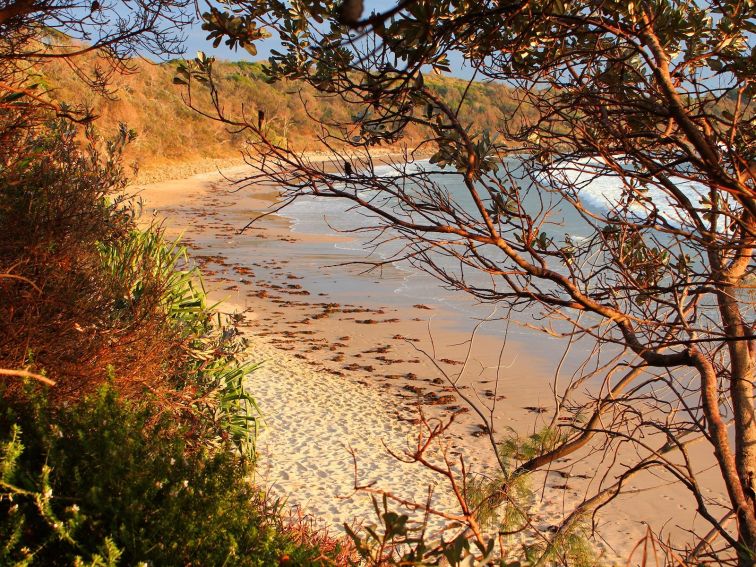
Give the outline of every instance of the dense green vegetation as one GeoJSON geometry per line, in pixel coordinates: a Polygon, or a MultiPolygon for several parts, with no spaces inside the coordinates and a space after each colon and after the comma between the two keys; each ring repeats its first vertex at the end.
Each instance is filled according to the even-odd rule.
{"type": "Polygon", "coordinates": [[[90,565],[135,565],[141,562],[156,565],[274,565],[286,556],[296,565],[313,564],[322,551],[313,546],[300,545],[281,521],[277,510],[246,479],[250,467],[225,444],[215,450],[204,441],[193,447],[187,443],[187,425],[178,425],[154,400],[126,401],[111,386],[103,386],[99,391],[69,407],[53,407],[39,391],[32,394],[29,402],[5,405],[0,421],[2,430],[0,536],[4,542],[0,555],[1,564],[72,565],[77,559],[90,565]]]}

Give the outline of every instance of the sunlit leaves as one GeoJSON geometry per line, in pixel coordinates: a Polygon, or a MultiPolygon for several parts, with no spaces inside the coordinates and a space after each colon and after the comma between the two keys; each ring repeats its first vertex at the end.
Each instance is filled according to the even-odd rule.
{"type": "Polygon", "coordinates": [[[220,11],[213,6],[210,11],[202,15],[203,20],[202,29],[209,32],[207,38],[216,49],[225,38],[225,45],[233,49],[240,47],[246,49],[253,57],[257,52],[254,42],[271,36],[266,30],[257,27],[254,14],[236,14],[220,11]]]}
{"type": "Polygon", "coordinates": [[[212,67],[215,61],[215,57],[209,57],[200,50],[194,60],[181,63],[176,67],[176,74],[173,79],[173,84],[183,86],[188,86],[192,79],[200,83],[207,83],[211,80],[212,72],[212,67]]]}

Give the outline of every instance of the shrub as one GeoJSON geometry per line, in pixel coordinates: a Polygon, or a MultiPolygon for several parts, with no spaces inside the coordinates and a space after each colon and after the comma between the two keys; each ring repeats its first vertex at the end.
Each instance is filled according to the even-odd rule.
{"type": "Polygon", "coordinates": [[[24,158],[0,170],[0,271],[15,277],[0,279],[0,365],[11,368],[32,365],[54,376],[60,374],[67,377],[55,391],[55,397],[72,398],[91,386],[91,381],[104,375],[105,368],[117,360],[122,364],[132,358],[125,349],[110,348],[124,335],[106,324],[106,315],[112,279],[104,273],[96,245],[98,241],[115,242],[127,232],[133,221],[123,203],[108,200],[108,195],[123,188],[125,183],[118,161],[120,151],[131,135],[123,128],[115,140],[105,144],[107,158],[97,149],[93,132],[89,130],[88,146],[83,152],[77,142],[77,129],[65,122],[55,122],[49,128],[33,136],[19,152],[24,158]]]}
{"type": "Polygon", "coordinates": [[[5,406],[0,417],[0,438],[3,442],[0,463],[0,534],[6,542],[0,550],[0,564],[71,565],[78,556],[82,562],[120,557],[120,564],[189,565],[277,565],[283,557],[293,565],[321,564],[320,550],[297,543],[263,495],[247,481],[248,465],[227,446],[214,449],[207,446],[187,450],[185,432],[153,403],[122,400],[112,387],[105,386],[81,402],[65,408],[54,408],[41,395],[29,396],[33,401],[5,406]]]}
{"type": "Polygon", "coordinates": [[[134,210],[128,201],[110,196],[126,186],[119,160],[123,149],[135,136],[123,126],[113,140],[100,140],[91,128],[86,129],[83,150],[75,126],[59,120],[31,139],[23,153],[28,157],[0,170],[0,272],[14,277],[0,279],[0,367],[15,368],[31,366],[58,381],[51,393],[54,403],[72,402],[95,390],[112,368],[115,386],[122,396],[135,399],[147,393],[177,417],[193,422],[192,436],[212,434],[234,442],[244,453],[252,453],[258,408],[243,387],[243,378],[254,368],[238,359],[245,346],[232,323],[221,318],[208,306],[197,270],[191,267],[183,247],[165,242],[158,229],[137,230],[134,210]]]}
{"type": "Polygon", "coordinates": [[[292,525],[283,519],[280,503],[270,501],[249,482],[258,410],[242,383],[254,366],[240,360],[246,345],[230,319],[223,319],[209,305],[198,273],[180,245],[167,243],[157,229],[138,230],[130,203],[110,197],[125,186],[118,158],[123,147],[133,136],[123,127],[112,141],[101,141],[88,128],[83,149],[76,128],[62,121],[31,137],[24,158],[0,168],[0,226],[0,307],[0,367],[28,367],[51,376],[58,385],[43,391],[18,381],[4,383],[0,397],[0,564],[5,565],[202,565],[317,565],[343,552],[338,542],[302,523],[292,525]]]}

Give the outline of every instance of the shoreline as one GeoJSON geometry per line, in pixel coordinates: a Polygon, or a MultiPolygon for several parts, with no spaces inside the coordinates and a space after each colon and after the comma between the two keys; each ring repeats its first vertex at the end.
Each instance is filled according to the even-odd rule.
{"type": "MultiPolygon", "coordinates": [[[[439,365],[451,376],[466,370],[458,386],[479,405],[488,404],[498,435],[510,428],[523,436],[533,432],[545,418],[538,415],[553,402],[550,387],[553,379],[542,353],[532,356],[526,345],[507,345],[500,365],[501,340],[481,333],[466,363],[469,334],[454,327],[456,314],[438,305],[418,304],[398,306],[387,293],[375,295],[375,277],[349,273],[342,267],[324,267],[338,257],[331,249],[345,236],[292,232],[290,220],[272,215],[240,236],[236,232],[251,212],[261,211],[275,202],[277,192],[269,187],[243,194],[229,192],[220,174],[208,174],[141,187],[147,209],[164,220],[169,236],[182,234],[214,297],[244,315],[243,327],[252,344],[251,355],[269,361],[250,376],[250,390],[269,417],[268,428],[259,439],[267,468],[264,480],[274,491],[336,529],[352,515],[374,520],[369,498],[353,498],[354,477],[347,446],[356,446],[359,454],[371,454],[368,473],[386,481],[386,486],[422,496],[429,480],[414,469],[408,472],[386,457],[381,442],[400,444],[417,431],[418,407],[432,417],[446,418],[456,413],[449,441],[451,450],[464,453],[481,473],[490,470],[495,458],[475,416],[421,351],[442,353],[439,365]]],[[[679,487],[645,490],[656,482],[645,481],[633,497],[631,513],[617,503],[600,518],[598,543],[605,562],[622,562],[646,530],[641,520],[665,523],[667,513],[690,515],[696,511],[680,504],[679,487]]],[[[558,523],[573,501],[579,501],[591,486],[591,463],[576,460],[557,462],[550,473],[535,473],[532,484],[539,498],[533,503],[537,524],[545,530],[558,523]]]]}
{"type": "MultiPolygon", "coordinates": [[[[206,157],[198,159],[185,160],[174,162],[162,162],[152,163],[139,169],[129,184],[130,188],[183,180],[198,176],[226,174],[239,170],[252,169],[244,155],[240,152],[236,152],[233,156],[206,157]]],[[[383,159],[397,157],[404,155],[393,148],[387,148],[379,151],[371,150],[371,155],[375,158],[383,159]]],[[[332,157],[321,152],[305,151],[301,156],[313,162],[330,162],[332,157]]]]}

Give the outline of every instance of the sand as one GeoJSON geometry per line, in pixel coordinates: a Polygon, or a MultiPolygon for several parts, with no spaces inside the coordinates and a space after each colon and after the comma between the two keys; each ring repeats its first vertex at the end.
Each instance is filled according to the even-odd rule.
{"type": "MultiPolygon", "coordinates": [[[[359,268],[332,265],[345,258],[334,251],[333,244],[350,240],[348,235],[292,233],[290,220],[274,215],[241,235],[237,232],[251,217],[275,203],[278,193],[272,186],[236,193],[218,172],[136,188],[146,208],[145,222],[162,222],[170,236],[182,235],[204,273],[212,297],[225,301],[223,309],[244,314],[243,330],[251,338],[250,358],[263,364],[249,378],[248,386],[264,412],[265,427],[259,438],[258,482],[337,531],[343,523],[376,522],[369,494],[356,493],[351,448],[357,456],[358,481],[404,498],[425,501],[429,485],[433,487],[433,507],[453,515],[458,510],[448,485],[417,464],[402,464],[387,453],[386,446],[398,453],[411,446],[420,429],[419,410],[431,418],[456,419],[444,442],[449,454],[462,454],[471,469],[487,475],[495,470],[495,460],[486,435],[480,435],[480,419],[460,396],[461,392],[493,419],[495,435],[532,433],[550,418],[541,412],[552,403],[551,385],[557,350],[547,339],[534,341],[532,335],[513,335],[503,349],[500,335],[481,333],[470,349],[469,330],[458,328],[459,315],[433,303],[401,303],[385,284],[402,274],[358,275],[359,268]],[[441,369],[452,379],[462,372],[457,393],[426,354],[434,354],[441,369]]],[[[623,563],[646,531],[646,522],[678,538],[695,514],[695,505],[679,486],[649,475],[630,484],[630,488],[644,491],[618,499],[604,510],[596,523],[595,544],[605,564],[623,563]]],[[[584,460],[560,460],[550,472],[533,475],[536,498],[530,503],[537,527],[548,532],[597,482],[589,479],[600,455],[584,460]]],[[[248,169],[239,166],[222,172],[228,177],[243,175],[248,169]]],[[[712,472],[711,499],[722,498],[712,472]]],[[[447,523],[436,520],[431,527],[439,532],[447,523]]],[[[402,509],[420,522],[423,515],[402,509]]]]}
{"type": "MultiPolygon", "coordinates": [[[[370,524],[376,520],[364,513],[372,507],[368,493],[354,491],[355,484],[391,491],[399,498],[426,501],[428,486],[436,487],[433,505],[440,510],[455,513],[454,501],[448,491],[438,488],[439,479],[418,465],[399,462],[386,451],[387,447],[400,454],[412,446],[417,430],[409,424],[395,419],[389,403],[376,389],[313,369],[306,363],[258,339],[249,353],[256,360],[265,361],[263,367],[251,376],[250,387],[264,408],[265,427],[258,444],[260,459],[256,475],[261,484],[281,494],[288,495],[307,512],[336,526],[364,517],[370,524]]],[[[435,530],[443,527],[434,521],[435,530]]]]}

